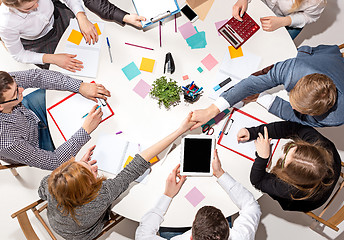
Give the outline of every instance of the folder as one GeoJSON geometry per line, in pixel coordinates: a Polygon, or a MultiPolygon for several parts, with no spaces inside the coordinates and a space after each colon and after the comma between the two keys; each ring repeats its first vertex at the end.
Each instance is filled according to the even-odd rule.
{"type": "Polygon", "coordinates": [[[162,20],[179,12],[180,12],[180,9],[178,4],[176,0],[133,0],[133,3],[135,7],[137,14],[146,18],[146,21],[141,21],[142,23],[142,27],[144,28],[152,24],[162,20]]]}
{"type": "MultiPolygon", "coordinates": [[[[222,130],[217,144],[244,157],[252,161],[255,161],[255,154],[256,150],[255,145],[253,140],[243,143],[237,143],[237,134],[240,129],[245,128],[255,127],[263,124],[267,124],[267,123],[243,111],[234,107],[226,122],[222,130]]],[[[272,153],[269,160],[269,164],[275,151],[280,140],[273,139],[271,142],[272,146],[272,153]]]]}

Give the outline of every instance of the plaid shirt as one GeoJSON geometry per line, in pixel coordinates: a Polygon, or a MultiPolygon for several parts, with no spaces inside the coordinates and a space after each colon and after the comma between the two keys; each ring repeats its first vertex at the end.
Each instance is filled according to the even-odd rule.
{"type": "MultiPolygon", "coordinates": [[[[90,137],[82,127],[67,141],[60,146],[53,152],[47,151],[39,148],[38,126],[39,118],[30,110],[26,108],[21,103],[13,108],[12,113],[4,113],[0,112],[0,159],[10,163],[20,163],[39,168],[49,170],[53,170],[64,162],[69,160],[71,156],[75,156],[84,144],[89,141],[90,137]]],[[[15,80],[20,87],[27,88],[36,88],[62,90],[78,92],[82,81],[62,74],[58,72],[38,69],[31,70],[14,72],[8,73],[15,78],[15,80]]]]}

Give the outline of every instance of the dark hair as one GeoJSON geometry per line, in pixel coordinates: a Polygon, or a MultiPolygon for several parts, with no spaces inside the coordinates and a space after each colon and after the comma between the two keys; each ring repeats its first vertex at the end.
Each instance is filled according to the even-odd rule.
{"type": "Polygon", "coordinates": [[[14,82],[13,78],[6,72],[2,71],[0,71],[0,102],[1,102],[5,101],[3,97],[3,93],[10,89],[10,84],[11,86],[14,82]]]}
{"type": "Polygon", "coordinates": [[[337,90],[335,85],[331,79],[327,76],[323,74],[315,73],[314,74],[310,74],[303,77],[299,80],[291,91],[290,90],[289,98],[291,105],[296,108],[296,110],[303,114],[306,114],[314,116],[318,116],[326,113],[329,109],[333,107],[337,99],[337,90]]]}
{"type": "Polygon", "coordinates": [[[293,186],[302,192],[303,197],[295,198],[292,194],[291,197],[296,200],[302,200],[307,199],[315,195],[321,195],[321,192],[333,183],[334,170],[333,169],[333,154],[319,144],[321,142],[309,143],[302,140],[297,140],[295,141],[291,141],[284,145],[284,153],[286,153],[287,149],[291,147],[297,147],[292,157],[293,161],[288,164],[283,166],[283,160],[279,159],[271,172],[283,181],[293,186]]]}
{"type": "Polygon", "coordinates": [[[220,210],[212,206],[205,206],[199,209],[195,217],[192,227],[192,236],[194,240],[219,240],[228,239],[229,235],[229,226],[228,222],[220,210]]]}

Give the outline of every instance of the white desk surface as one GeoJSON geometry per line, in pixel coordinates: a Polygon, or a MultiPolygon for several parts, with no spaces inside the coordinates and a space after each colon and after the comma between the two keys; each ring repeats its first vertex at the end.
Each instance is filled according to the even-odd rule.
{"type": "MultiPolygon", "coordinates": [[[[128,25],[123,27],[115,23],[106,22],[104,34],[110,38],[113,63],[110,63],[106,41],[101,48],[97,82],[102,84],[111,91],[112,97],[107,100],[115,112],[115,116],[107,120],[98,127],[92,135],[92,139],[83,148],[79,154],[79,159],[89,147],[97,142],[98,135],[102,133],[114,133],[123,130],[123,136],[129,140],[142,143],[149,146],[162,138],[174,130],[186,116],[189,111],[208,107],[213,101],[206,96],[215,84],[211,81],[215,78],[219,64],[209,71],[201,64],[201,60],[210,53],[221,63],[225,52],[229,45],[223,37],[218,36],[214,23],[231,17],[231,10],[235,0],[216,0],[204,21],[198,20],[193,24],[201,31],[206,31],[207,48],[191,50],[179,32],[175,33],[175,27],[174,18],[166,19],[162,27],[162,47],[159,46],[158,24],[154,24],[151,29],[143,31],[138,30],[128,25]],[[184,103],[183,99],[179,105],[168,110],[163,107],[159,108],[157,102],[148,96],[144,100],[132,90],[141,79],[150,84],[162,75],[166,52],[171,52],[175,62],[176,70],[170,77],[181,85],[186,85],[193,81],[198,85],[204,87],[204,93],[200,100],[193,104],[184,103]],[[153,73],[144,72],[130,81],[126,78],[121,69],[133,60],[139,68],[142,56],[156,60],[153,73]],[[153,48],[154,51],[128,46],[126,42],[153,48]],[[188,74],[190,80],[183,81],[182,76],[188,74]],[[204,69],[203,74],[196,71],[199,66],[204,69]]],[[[172,227],[191,226],[194,217],[199,208],[205,205],[212,205],[222,210],[225,216],[236,214],[239,210],[217,183],[215,177],[189,177],[179,193],[172,202],[162,225],[172,227]],[[184,197],[195,185],[206,197],[200,204],[194,207],[184,197]]],[[[112,210],[125,217],[137,221],[152,207],[164,190],[166,177],[179,161],[180,157],[180,146],[170,153],[163,164],[158,163],[154,166],[146,184],[133,184],[116,202],[112,210]]],[[[296,49],[294,44],[286,30],[282,28],[272,32],[267,32],[260,30],[241,47],[245,50],[262,57],[260,69],[276,62],[296,56],[296,49]]],[[[219,146],[218,151],[223,168],[248,189],[258,199],[263,194],[253,188],[249,180],[249,174],[253,162],[219,146]]],[[[254,1],[249,4],[248,14],[260,25],[259,17],[275,15],[260,1],[254,1]]],[[[278,121],[278,118],[270,114],[256,103],[251,103],[242,109],[266,122],[278,121]]],[[[54,91],[48,91],[47,98],[47,108],[70,93],[54,91]]],[[[60,145],[64,140],[49,117],[49,127],[56,146],[60,145]]],[[[135,12],[132,1],[116,1],[116,5],[129,12],[135,12]]],[[[63,36],[56,52],[63,52],[67,36],[63,36]]],[[[177,26],[187,23],[187,19],[182,15],[177,18],[177,26]]],[[[280,153],[281,141],[272,161],[276,161],[280,153]]],[[[222,120],[215,128],[216,137],[223,124],[222,120]]],[[[98,17],[90,13],[90,19],[100,21],[98,17]]],[[[79,78],[89,82],[95,79],[79,78]]],[[[52,66],[51,70],[59,70],[57,66],[52,66]]],[[[200,133],[202,129],[197,129],[193,133],[200,133]]],[[[285,96],[285,93],[277,93],[285,96]]]]}

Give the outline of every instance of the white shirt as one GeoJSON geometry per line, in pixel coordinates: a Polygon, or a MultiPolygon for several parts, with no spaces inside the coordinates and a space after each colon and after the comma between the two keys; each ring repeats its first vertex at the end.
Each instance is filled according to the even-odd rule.
{"type": "Polygon", "coordinates": [[[291,22],[290,27],[301,28],[310,23],[314,22],[318,20],[326,5],[326,0],[303,0],[300,6],[296,11],[297,12],[289,13],[295,0],[262,0],[277,16],[281,17],[290,16],[291,18],[291,22]]]}
{"type": "MultiPolygon", "coordinates": [[[[43,63],[43,57],[44,53],[37,53],[30,51],[24,49],[22,44],[20,38],[31,40],[39,39],[48,33],[53,28],[54,20],[54,6],[51,0],[38,0],[38,8],[28,13],[21,12],[14,8],[10,8],[3,4],[0,5],[0,37],[13,58],[20,62],[26,63],[41,64],[43,63]]],[[[75,15],[79,12],[85,12],[81,0],[65,0],[68,7],[72,10],[75,15]]]]}
{"type": "MultiPolygon", "coordinates": [[[[234,180],[228,173],[224,173],[217,181],[230,197],[240,210],[239,215],[234,222],[233,226],[230,230],[229,240],[254,240],[256,231],[258,226],[261,214],[260,207],[250,192],[239,183],[234,180]]],[[[172,199],[166,195],[162,195],[155,207],[152,209],[142,217],[140,224],[136,231],[135,240],[161,240],[165,238],[156,235],[160,226],[164,219],[164,215],[166,212],[172,199]]],[[[192,233],[192,229],[183,234],[172,238],[172,240],[189,240],[192,233]]]]}

